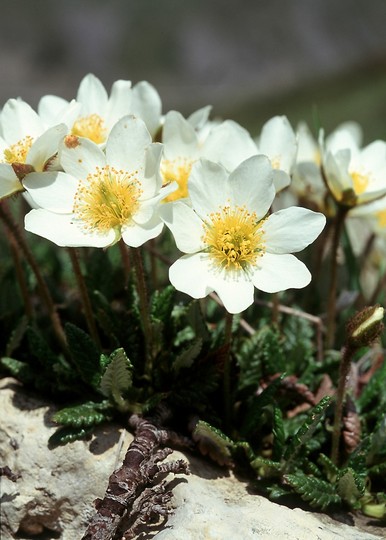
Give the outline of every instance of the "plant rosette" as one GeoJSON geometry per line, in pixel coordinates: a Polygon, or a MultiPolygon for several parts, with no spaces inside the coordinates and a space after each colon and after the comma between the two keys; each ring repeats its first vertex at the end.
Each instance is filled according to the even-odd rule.
{"type": "Polygon", "coordinates": [[[238,313],[253,304],[255,287],[262,291],[272,293],[292,288],[303,288],[311,281],[311,275],[306,266],[292,254],[302,250],[317,238],[324,227],[326,219],[324,215],[299,207],[292,207],[268,215],[275,196],[272,167],[267,156],[258,155],[245,160],[230,174],[219,164],[202,159],[193,166],[189,182],[190,206],[181,201],[165,204],[161,210],[161,217],[172,232],[179,250],[185,254],[170,267],[169,278],[175,288],[195,298],[203,298],[215,290],[229,313],[238,313]]]}

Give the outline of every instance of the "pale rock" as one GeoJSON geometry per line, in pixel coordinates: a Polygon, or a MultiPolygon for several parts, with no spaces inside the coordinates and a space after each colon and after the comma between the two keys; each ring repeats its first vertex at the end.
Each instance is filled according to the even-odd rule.
{"type": "MultiPolygon", "coordinates": [[[[14,473],[22,475],[16,484],[3,477],[1,481],[1,540],[11,540],[18,531],[18,538],[31,538],[38,533],[53,531],[51,540],[80,540],[89,520],[94,512],[93,502],[96,497],[103,497],[109,475],[121,462],[132,437],[114,425],[97,428],[91,441],[77,441],[63,447],[48,449],[48,438],[56,430],[50,419],[54,408],[41,400],[30,396],[11,378],[0,380],[0,466],[8,465],[14,473]]],[[[323,514],[312,513],[275,504],[262,497],[249,493],[247,483],[241,482],[230,473],[195,456],[186,456],[174,451],[171,459],[186,458],[190,463],[192,474],[188,476],[179,475],[175,482],[173,503],[174,511],[163,530],[154,536],[158,540],[265,540],[273,538],[280,540],[378,540],[385,538],[380,528],[361,528],[340,523],[323,514]]]]}

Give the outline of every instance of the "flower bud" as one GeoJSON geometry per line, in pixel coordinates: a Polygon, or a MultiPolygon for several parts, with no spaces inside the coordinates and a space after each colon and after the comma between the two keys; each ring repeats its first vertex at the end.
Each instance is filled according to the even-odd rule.
{"type": "Polygon", "coordinates": [[[379,305],[367,307],[354,315],[349,321],[347,325],[347,346],[354,348],[358,348],[371,345],[380,335],[384,327],[382,320],[384,315],[384,308],[379,305]]]}

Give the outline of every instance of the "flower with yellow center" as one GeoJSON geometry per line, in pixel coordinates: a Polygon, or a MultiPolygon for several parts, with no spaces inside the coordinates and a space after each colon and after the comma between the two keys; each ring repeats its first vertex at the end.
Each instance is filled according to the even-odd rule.
{"type": "Polygon", "coordinates": [[[178,188],[163,201],[168,202],[186,198],[189,196],[188,191],[188,180],[194,161],[186,158],[178,158],[174,160],[163,159],[161,163],[161,171],[165,186],[171,182],[176,182],[178,188]]]}
{"type": "Polygon", "coordinates": [[[26,229],[50,240],[60,246],[83,246],[106,247],[113,244],[122,238],[127,245],[137,247],[160,233],[163,225],[158,213],[161,200],[175,188],[174,183],[162,189],[162,181],[159,171],[162,145],[151,142],[151,136],[142,120],[129,116],[121,119],[113,128],[107,141],[105,153],[99,146],[88,139],[70,135],[65,138],[60,151],[60,159],[65,172],[39,174],[31,173],[25,183],[26,189],[41,208],[31,211],[25,218],[26,229]]]}
{"type": "Polygon", "coordinates": [[[227,121],[217,124],[210,124],[208,120],[209,111],[196,111],[196,116],[186,119],[179,113],[175,111],[169,112],[165,117],[162,133],[162,141],[164,145],[164,156],[160,166],[165,186],[171,181],[175,181],[179,187],[164,202],[168,202],[189,198],[188,181],[194,163],[200,158],[206,158],[221,164],[230,172],[244,160],[257,153],[256,145],[246,130],[233,121],[227,121]]]}
{"type": "Polygon", "coordinates": [[[295,161],[297,149],[297,142],[295,134],[288,120],[285,116],[275,116],[266,122],[263,127],[260,136],[256,141],[259,153],[266,155],[270,159],[273,170],[273,181],[277,192],[281,191],[290,184],[291,178],[290,178],[295,161]]]}
{"type": "Polygon", "coordinates": [[[0,199],[25,190],[23,183],[24,178],[33,171],[43,171],[53,167],[59,144],[67,132],[67,126],[63,123],[56,125],[47,126],[33,109],[27,103],[20,99],[10,99],[4,106],[0,115],[0,161],[0,199]]]}
{"type": "Polygon", "coordinates": [[[337,130],[324,142],[321,134],[322,164],[326,183],[335,201],[342,205],[350,208],[374,201],[386,194],[386,142],[378,140],[373,142],[364,148],[360,148],[360,137],[357,130],[350,123],[337,130]]]}
{"type": "Polygon", "coordinates": [[[160,207],[161,218],[173,233],[178,248],[185,254],[170,267],[169,278],[175,288],[195,298],[202,298],[215,290],[229,313],[240,313],[253,303],[255,287],[266,292],[276,292],[291,288],[301,288],[309,283],[311,276],[305,265],[291,254],[305,248],[319,235],[325,224],[325,216],[303,208],[293,207],[267,215],[275,196],[272,167],[266,156],[258,155],[245,160],[231,173],[219,164],[202,159],[193,165],[189,181],[190,205],[180,200],[160,207]]]}

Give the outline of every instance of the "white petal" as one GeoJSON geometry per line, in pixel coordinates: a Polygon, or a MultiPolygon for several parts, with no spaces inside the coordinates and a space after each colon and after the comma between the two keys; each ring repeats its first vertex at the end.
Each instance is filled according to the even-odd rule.
{"type": "Polygon", "coordinates": [[[187,119],[194,128],[196,130],[201,130],[205,125],[208,122],[210,113],[212,109],[212,106],[208,105],[201,108],[197,110],[191,114],[189,116],[187,119]]]}
{"type": "Polygon", "coordinates": [[[107,123],[110,128],[119,120],[123,117],[131,113],[132,101],[131,81],[119,80],[114,82],[112,88],[108,105],[107,118],[107,123]]]}
{"type": "Polygon", "coordinates": [[[227,120],[212,129],[204,143],[202,152],[202,156],[212,161],[221,163],[227,170],[231,171],[244,160],[258,153],[257,147],[248,131],[235,122],[227,120]]]}
{"type": "Polygon", "coordinates": [[[147,241],[156,237],[161,233],[163,228],[163,224],[161,220],[157,216],[153,216],[153,219],[149,220],[147,223],[140,225],[134,222],[132,222],[128,227],[123,227],[121,232],[123,241],[128,245],[132,247],[138,247],[142,245],[147,241]]]}
{"type": "Polygon", "coordinates": [[[186,255],[177,260],[169,269],[169,278],[171,283],[176,289],[189,295],[194,298],[202,298],[206,296],[215,289],[208,284],[211,276],[210,263],[207,254],[197,253],[199,254],[186,255]]]}
{"type": "Polygon", "coordinates": [[[145,150],[150,144],[152,140],[144,122],[140,119],[132,116],[124,116],[113,128],[109,136],[106,147],[106,155],[107,163],[119,170],[131,172],[143,168],[145,157],[145,150]]]}
{"type": "Polygon", "coordinates": [[[40,117],[46,125],[52,125],[53,122],[68,105],[70,103],[66,100],[60,97],[52,95],[44,95],[40,100],[38,106],[38,113],[40,117]]]}
{"type": "Polygon", "coordinates": [[[241,312],[248,308],[254,302],[254,286],[252,282],[244,279],[237,280],[227,280],[218,278],[214,280],[211,280],[210,285],[211,284],[223,303],[226,310],[230,313],[236,314],[241,312]]]}
{"type": "Polygon", "coordinates": [[[0,163],[0,200],[5,197],[7,197],[17,192],[25,190],[22,184],[16,175],[11,165],[6,163],[0,163]]]}
{"type": "Polygon", "coordinates": [[[231,203],[238,206],[246,205],[248,209],[256,212],[258,219],[263,218],[269,210],[275,195],[275,189],[273,183],[273,171],[270,163],[267,157],[262,155],[256,155],[242,162],[231,174],[229,178],[229,183],[231,187],[231,203]]]}
{"type": "Polygon", "coordinates": [[[67,133],[68,129],[64,123],[49,129],[42,134],[33,144],[26,158],[26,163],[33,165],[34,169],[37,171],[43,171],[46,164],[58,151],[60,143],[64,138],[67,133]]]}
{"type": "Polygon", "coordinates": [[[143,119],[152,137],[154,137],[160,126],[162,105],[160,96],[154,87],[146,81],[141,81],[134,86],[133,90],[132,113],[137,116],[143,119]]]}
{"type": "Polygon", "coordinates": [[[66,172],[79,180],[85,179],[90,174],[94,173],[97,166],[98,167],[103,168],[106,163],[105,153],[94,143],[90,140],[82,137],[68,136],[61,145],[59,149],[59,156],[61,165],[66,172]]]}
{"type": "Polygon", "coordinates": [[[105,88],[99,79],[92,74],[87,74],[82,80],[79,87],[76,100],[82,104],[82,116],[97,113],[100,117],[104,118],[107,111],[108,95],[105,88]]]}
{"type": "Polygon", "coordinates": [[[0,119],[2,135],[8,144],[13,144],[28,136],[32,137],[34,139],[40,135],[44,130],[43,122],[35,111],[25,102],[20,99],[9,99],[2,109],[0,119]]]}
{"type": "Polygon", "coordinates": [[[231,195],[227,171],[219,164],[202,159],[193,165],[188,184],[188,189],[193,207],[202,219],[207,219],[210,214],[226,204],[229,200],[231,195]]]}
{"type": "Polygon", "coordinates": [[[104,234],[93,233],[93,234],[84,232],[79,226],[72,221],[73,216],[70,214],[56,214],[41,209],[30,211],[25,217],[25,228],[26,230],[49,240],[61,247],[106,247],[112,244],[116,241],[116,235],[113,229],[104,234]]]}
{"type": "Polygon", "coordinates": [[[283,170],[289,174],[291,172],[295,159],[297,148],[296,136],[288,120],[285,116],[277,116],[272,118],[263,126],[259,144],[259,149],[261,153],[266,155],[272,160],[276,162],[279,169],[283,170]]]}
{"type": "Polygon", "coordinates": [[[23,183],[35,203],[40,207],[52,212],[63,213],[71,213],[73,208],[75,195],[78,186],[78,182],[74,177],[62,172],[45,172],[43,173],[31,173],[26,176],[23,183]]]}
{"type": "Polygon", "coordinates": [[[252,281],[255,287],[260,290],[269,293],[273,293],[286,290],[290,288],[302,288],[309,284],[311,279],[311,275],[305,265],[294,256],[289,254],[276,254],[266,253],[258,260],[258,267],[252,277],[252,281]]]}
{"type": "Polygon", "coordinates": [[[269,253],[277,253],[277,254],[298,252],[306,247],[317,238],[325,226],[326,220],[325,215],[300,207],[291,207],[271,214],[265,222],[263,226],[264,234],[264,242],[269,253]]]}
{"type": "Polygon", "coordinates": [[[203,234],[203,222],[192,208],[180,201],[172,203],[166,203],[162,205],[159,211],[161,218],[167,226],[172,232],[177,246],[179,250],[185,253],[194,253],[203,249],[205,246],[201,239],[203,234]]]}
{"type": "Polygon", "coordinates": [[[273,172],[273,181],[276,193],[278,193],[290,185],[291,181],[291,180],[290,176],[286,172],[282,170],[274,169],[273,172]]]}
{"type": "Polygon", "coordinates": [[[196,159],[198,155],[198,140],[197,135],[192,125],[177,111],[171,111],[166,115],[163,130],[162,141],[165,146],[165,156],[168,160],[172,160],[181,157],[196,159]]]}

